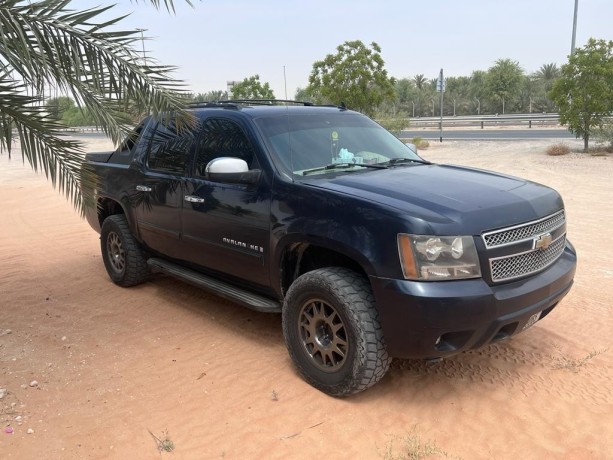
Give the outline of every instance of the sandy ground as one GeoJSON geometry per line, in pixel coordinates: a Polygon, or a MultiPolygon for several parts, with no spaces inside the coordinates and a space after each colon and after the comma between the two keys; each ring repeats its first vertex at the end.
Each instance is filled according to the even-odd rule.
{"type": "Polygon", "coordinates": [[[533,179],[558,189],[566,200],[569,236],[581,256],[574,288],[557,309],[527,332],[511,340],[432,365],[397,359],[382,382],[362,394],[346,399],[329,398],[303,382],[292,367],[282,339],[280,316],[255,313],[172,279],[160,277],[136,288],[124,289],[111,284],[101,261],[98,236],[44,178],[31,172],[18,158],[0,154],[0,388],[8,390],[0,400],[0,459],[207,459],[418,458],[419,452],[431,452],[430,458],[499,459],[613,459],[613,352],[609,341],[613,327],[611,292],[613,285],[613,158],[575,154],[553,158],[543,154],[550,141],[517,141],[513,142],[449,142],[433,145],[421,154],[432,161],[473,165],[533,179]],[[163,440],[166,435],[175,444],[173,453],[159,452],[154,435],[163,440]]]}

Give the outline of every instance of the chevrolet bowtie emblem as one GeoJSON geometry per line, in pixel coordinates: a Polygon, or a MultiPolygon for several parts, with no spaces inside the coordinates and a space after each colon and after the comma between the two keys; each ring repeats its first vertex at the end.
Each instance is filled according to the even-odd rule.
{"type": "Polygon", "coordinates": [[[534,245],[535,249],[546,250],[550,245],[552,241],[552,237],[550,233],[544,233],[546,234],[539,235],[534,241],[534,245]]]}

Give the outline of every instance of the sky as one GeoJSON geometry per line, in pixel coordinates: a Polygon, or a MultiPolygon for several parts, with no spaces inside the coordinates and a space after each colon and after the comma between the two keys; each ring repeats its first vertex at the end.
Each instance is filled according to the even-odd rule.
{"type": "MultiPolygon", "coordinates": [[[[366,44],[378,42],[389,75],[399,79],[423,74],[428,78],[436,78],[443,67],[445,76],[468,76],[475,70],[487,70],[498,58],[516,60],[527,74],[547,63],[564,64],[570,51],[575,0],[378,0],[314,0],[310,1],[276,0],[193,0],[193,9],[182,0],[175,0],[176,14],[168,14],[165,9],[158,10],[142,0],[73,0],[69,7],[76,9],[113,4],[117,5],[105,17],[131,14],[121,22],[123,29],[144,29],[146,54],[161,63],[179,67],[174,76],[186,83],[188,89],[195,93],[225,89],[228,80],[240,80],[258,74],[262,82],[269,82],[277,98],[293,98],[297,88],[305,87],[314,62],[336,52],[336,47],[347,40],[360,40],[366,44]]],[[[584,46],[589,38],[613,40],[613,0],[579,0],[576,47],[584,46]]]]}

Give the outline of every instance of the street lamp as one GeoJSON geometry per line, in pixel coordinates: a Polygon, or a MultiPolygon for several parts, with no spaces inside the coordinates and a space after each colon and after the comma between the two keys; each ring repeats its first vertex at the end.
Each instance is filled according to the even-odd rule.
{"type": "Polygon", "coordinates": [[[573,27],[572,33],[571,50],[571,55],[573,55],[575,51],[576,31],[577,24],[578,6],[578,0],[575,0],[574,10],[573,27]]]}

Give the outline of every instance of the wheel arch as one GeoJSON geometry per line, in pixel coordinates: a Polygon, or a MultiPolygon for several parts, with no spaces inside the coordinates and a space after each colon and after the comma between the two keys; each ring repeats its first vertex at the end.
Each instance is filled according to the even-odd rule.
{"type": "Polygon", "coordinates": [[[133,213],[131,212],[127,197],[125,200],[108,197],[99,197],[97,203],[97,222],[100,229],[105,219],[112,215],[120,214],[124,214],[133,236],[134,234],[137,238],[139,234],[138,229],[133,217],[133,213]]]}
{"type": "Polygon", "coordinates": [[[350,269],[362,275],[368,280],[368,276],[375,273],[372,264],[365,256],[349,246],[335,241],[311,240],[299,239],[301,240],[287,240],[278,254],[278,278],[281,295],[285,296],[293,281],[301,275],[312,270],[328,267],[342,267],[350,269]]]}

